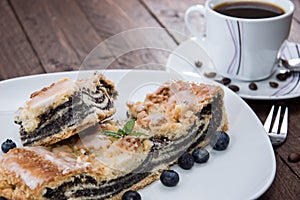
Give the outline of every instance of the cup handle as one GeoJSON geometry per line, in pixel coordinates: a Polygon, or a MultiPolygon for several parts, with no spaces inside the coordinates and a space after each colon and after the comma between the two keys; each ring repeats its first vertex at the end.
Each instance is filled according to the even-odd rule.
{"type": "Polygon", "coordinates": [[[197,4],[190,7],[186,10],[184,18],[185,23],[190,32],[195,36],[199,38],[204,38],[205,36],[205,32],[203,32],[196,30],[190,20],[190,15],[195,12],[199,12],[201,16],[201,20],[202,18],[204,21],[205,15],[205,9],[203,5],[201,5],[197,4]]]}

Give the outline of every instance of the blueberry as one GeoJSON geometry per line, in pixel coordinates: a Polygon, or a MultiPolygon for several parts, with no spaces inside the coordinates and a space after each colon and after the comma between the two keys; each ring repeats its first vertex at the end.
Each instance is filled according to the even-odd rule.
{"type": "Polygon", "coordinates": [[[161,182],[166,186],[171,187],[173,187],[177,185],[179,181],[179,175],[176,171],[172,170],[164,170],[161,175],[160,178],[161,182]]]}
{"type": "Polygon", "coordinates": [[[182,154],[178,159],[178,165],[183,169],[187,170],[192,168],[194,164],[194,160],[192,155],[190,153],[186,152],[182,154]]]}
{"type": "Polygon", "coordinates": [[[122,200],[141,200],[141,196],[138,192],[133,190],[128,190],[130,191],[126,191],[124,194],[123,193],[122,200]]]}
{"type": "Polygon", "coordinates": [[[198,163],[204,163],[208,161],[210,155],[208,151],[204,148],[196,148],[192,153],[192,155],[194,159],[195,162],[198,163]]]}
{"type": "Polygon", "coordinates": [[[15,148],[16,146],[15,141],[14,143],[11,139],[7,139],[6,141],[2,143],[1,148],[4,153],[6,153],[11,149],[15,148]]]}
{"type": "Polygon", "coordinates": [[[226,132],[222,131],[217,131],[215,136],[216,137],[211,140],[211,146],[213,146],[213,149],[221,151],[226,149],[227,148],[230,141],[229,135],[226,132]]]}

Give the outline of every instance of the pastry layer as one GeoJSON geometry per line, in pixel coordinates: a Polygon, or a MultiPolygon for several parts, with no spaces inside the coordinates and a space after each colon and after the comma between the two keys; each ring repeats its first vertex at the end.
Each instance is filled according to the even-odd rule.
{"type": "Polygon", "coordinates": [[[94,74],[92,77],[74,82],[68,78],[62,79],[48,87],[32,94],[30,99],[24,107],[20,107],[15,117],[15,122],[20,125],[20,134],[21,140],[24,146],[49,145],[69,137],[94,124],[110,117],[115,113],[115,110],[113,101],[116,93],[114,89],[114,85],[101,74],[94,74]]]}

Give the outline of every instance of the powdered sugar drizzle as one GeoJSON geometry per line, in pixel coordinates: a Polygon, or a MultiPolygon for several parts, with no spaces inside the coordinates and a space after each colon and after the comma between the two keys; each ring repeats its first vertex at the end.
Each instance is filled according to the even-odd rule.
{"type": "Polygon", "coordinates": [[[14,172],[15,172],[16,176],[17,177],[21,177],[21,178],[26,184],[30,189],[34,190],[37,186],[41,185],[44,181],[44,179],[38,177],[33,175],[31,172],[31,171],[25,169],[17,163],[15,162],[9,162],[4,165],[6,166],[1,166],[7,170],[14,172]]]}
{"type": "Polygon", "coordinates": [[[84,161],[84,159],[77,159],[80,157],[61,157],[41,147],[31,147],[30,149],[35,151],[38,155],[49,161],[53,163],[57,166],[58,169],[63,175],[75,170],[80,169],[82,169],[88,167],[91,163],[84,161]]]}

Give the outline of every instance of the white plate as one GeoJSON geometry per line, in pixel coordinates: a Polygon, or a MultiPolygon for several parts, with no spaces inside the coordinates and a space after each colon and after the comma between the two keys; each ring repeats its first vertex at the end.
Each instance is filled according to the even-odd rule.
{"type": "MultiPolygon", "coordinates": [[[[236,85],[240,88],[240,91],[236,93],[243,98],[248,99],[266,100],[275,99],[277,100],[282,99],[287,99],[296,97],[300,96],[300,73],[295,73],[285,81],[280,81],[275,77],[280,71],[285,70],[281,67],[278,67],[272,76],[267,79],[260,81],[256,81],[258,88],[257,90],[249,90],[249,83],[251,82],[240,81],[232,79],[231,84],[236,85]],[[276,82],[280,85],[276,88],[270,87],[269,82],[271,81],[276,82]]],[[[172,70],[187,74],[191,72],[195,73],[196,72],[202,76],[206,72],[213,72],[217,71],[213,67],[213,61],[207,59],[207,55],[205,52],[205,45],[200,41],[194,38],[192,38],[182,43],[181,43],[169,57],[167,64],[168,67],[172,68],[172,70]],[[203,62],[203,66],[200,68],[195,67],[195,62],[199,60],[203,62]]],[[[287,42],[282,51],[282,57],[288,58],[293,57],[300,57],[300,53],[299,51],[300,45],[295,43],[287,42]]],[[[220,80],[223,78],[219,74],[211,80],[220,80]]]]}
{"type": "MultiPolygon", "coordinates": [[[[175,200],[190,199],[198,199],[213,200],[218,199],[227,200],[253,199],[257,198],[266,191],[274,179],[276,166],[274,154],[271,144],[259,120],[253,112],[240,97],[228,89],[224,87],[225,93],[225,105],[228,113],[230,142],[228,148],[224,151],[219,151],[211,150],[210,160],[205,164],[196,164],[191,170],[187,171],[174,167],[180,173],[180,182],[175,188],[167,188],[157,181],[143,189],[140,190],[143,200],[160,200],[171,199],[175,200]]],[[[8,138],[12,138],[20,147],[20,141],[18,135],[18,126],[13,123],[13,114],[28,98],[30,93],[50,84],[63,77],[69,77],[75,79],[80,76],[86,76],[90,74],[90,71],[81,72],[70,72],[47,74],[24,77],[3,81],[0,82],[0,125],[1,129],[0,140],[1,143],[8,138]]],[[[171,74],[167,72],[159,71],[147,71],[109,70],[103,72],[107,77],[116,83],[117,90],[119,91],[119,96],[116,104],[118,111],[117,117],[121,118],[125,116],[125,103],[129,100],[143,100],[145,94],[154,90],[158,85],[167,80],[177,78],[182,78],[181,74],[171,74]]],[[[192,76],[186,77],[191,81],[199,81],[199,77],[192,76]]]]}

